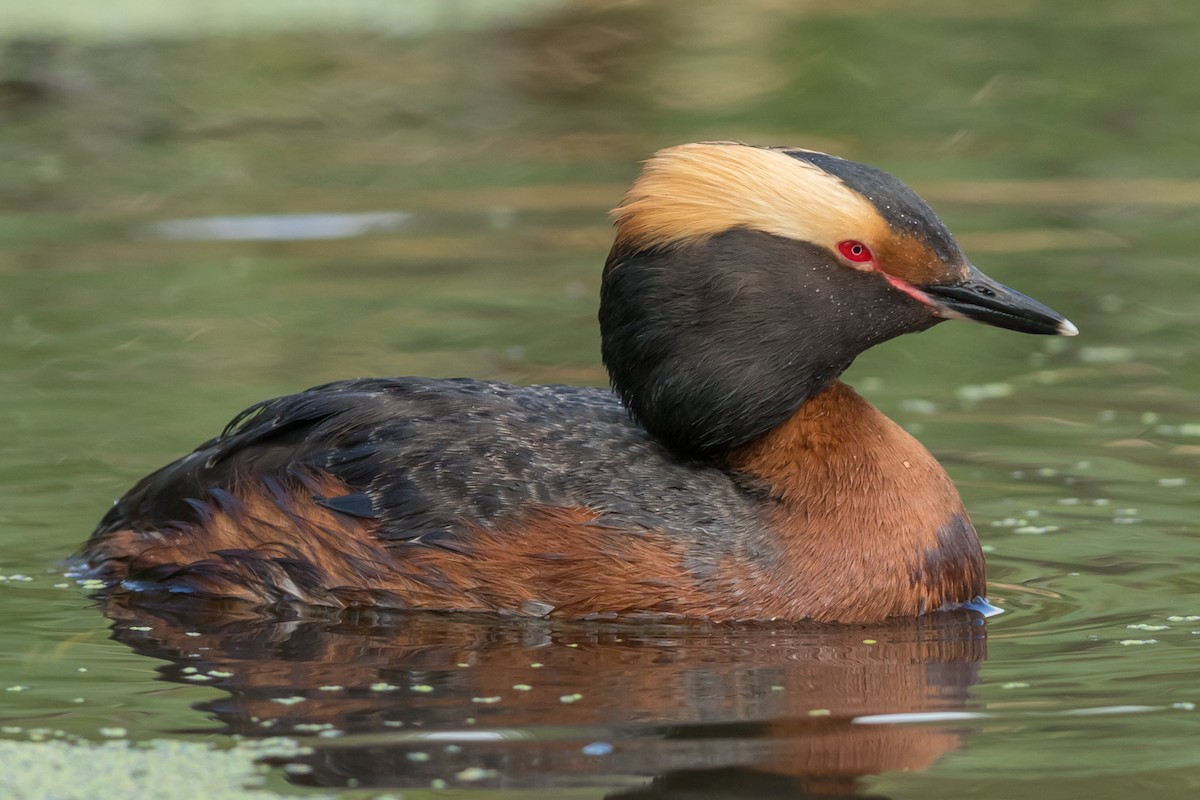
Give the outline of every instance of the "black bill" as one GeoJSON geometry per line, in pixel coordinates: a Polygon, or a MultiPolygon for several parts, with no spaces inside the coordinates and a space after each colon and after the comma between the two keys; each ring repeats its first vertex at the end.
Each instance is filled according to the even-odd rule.
{"type": "Polygon", "coordinates": [[[1071,336],[1078,334],[1078,329],[1064,317],[1041,303],[993,280],[972,266],[966,279],[958,283],[947,285],[931,285],[919,287],[936,305],[945,317],[975,320],[989,325],[1026,333],[1071,336]]]}

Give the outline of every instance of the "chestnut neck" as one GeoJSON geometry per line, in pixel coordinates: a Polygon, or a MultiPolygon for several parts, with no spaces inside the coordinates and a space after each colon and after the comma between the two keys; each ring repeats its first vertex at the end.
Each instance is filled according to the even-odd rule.
{"type": "Polygon", "coordinates": [[[978,539],[952,482],[932,455],[911,436],[839,380],[810,399],[784,423],[729,455],[730,468],[762,482],[776,502],[771,538],[779,568],[798,589],[790,601],[816,619],[850,621],[916,614],[966,603],[985,593],[984,562],[978,539]]]}

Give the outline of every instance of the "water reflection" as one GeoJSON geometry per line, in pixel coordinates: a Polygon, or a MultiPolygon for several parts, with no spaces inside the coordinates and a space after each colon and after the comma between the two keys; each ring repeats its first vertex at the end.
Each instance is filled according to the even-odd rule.
{"type": "Polygon", "coordinates": [[[216,607],[142,608],[115,596],[106,602],[114,637],[139,653],[171,662],[158,670],[165,681],[217,686],[226,694],[198,706],[219,721],[222,733],[256,737],[286,734],[305,738],[314,750],[286,768],[290,780],[310,785],[394,787],[465,785],[512,789],[610,786],[614,797],[750,797],[847,796],[863,792],[862,777],[894,770],[920,770],[961,745],[965,732],[948,725],[906,726],[855,723],[865,715],[965,710],[973,705],[969,694],[987,650],[983,618],[966,611],[870,626],[734,627],[730,626],[590,624],[422,613],[382,615],[376,612],[289,620],[242,618],[216,607]]]}

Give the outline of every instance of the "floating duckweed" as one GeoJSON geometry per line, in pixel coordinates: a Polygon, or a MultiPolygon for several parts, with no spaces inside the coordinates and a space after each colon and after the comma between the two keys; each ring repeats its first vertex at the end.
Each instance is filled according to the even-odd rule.
{"type": "Polygon", "coordinates": [[[496,770],[477,767],[469,767],[455,774],[455,778],[464,782],[472,782],[481,780],[498,775],[496,770]]]}
{"type": "Polygon", "coordinates": [[[1053,532],[1060,530],[1059,526],[1050,525],[1044,526],[1027,526],[1018,527],[1014,529],[1014,533],[1030,535],[1040,535],[1053,532]]]}
{"type": "Polygon", "coordinates": [[[532,668],[541,668],[545,665],[544,664],[540,662],[533,662],[528,665],[532,668]]]}
{"type": "Polygon", "coordinates": [[[419,751],[406,753],[406,759],[415,762],[425,762],[430,760],[430,756],[427,752],[419,751]]]}
{"type": "Polygon", "coordinates": [[[416,684],[409,687],[411,691],[419,693],[430,693],[434,691],[434,687],[430,685],[424,684],[416,684]]]}
{"type": "Polygon", "coordinates": [[[400,687],[396,685],[385,682],[376,682],[369,685],[370,690],[374,692],[384,692],[397,691],[400,687]]]}
{"type": "Polygon", "coordinates": [[[198,668],[189,666],[181,669],[182,674],[193,674],[198,672],[198,668]]]}
{"type": "Polygon", "coordinates": [[[1118,363],[1131,360],[1134,354],[1133,348],[1118,346],[1092,346],[1090,347],[1082,347],[1078,352],[1081,362],[1092,364],[1105,364],[1118,363]]]}
{"type": "Polygon", "coordinates": [[[1171,707],[1177,709],[1191,711],[1196,709],[1196,703],[1184,701],[1180,702],[1173,703],[1171,707]]]}
{"type": "Polygon", "coordinates": [[[770,688],[771,691],[776,692],[781,692],[785,691],[785,687],[781,685],[772,685],[770,688]]]}
{"type": "Polygon", "coordinates": [[[1126,625],[1126,629],[1133,630],[1137,630],[1153,632],[1171,629],[1169,625],[1155,624],[1139,623],[1126,625]]]}
{"type": "Polygon", "coordinates": [[[812,709],[807,712],[809,717],[824,717],[831,716],[831,709],[812,709]]]}
{"type": "Polygon", "coordinates": [[[466,662],[460,662],[456,664],[456,666],[462,668],[466,668],[471,666],[472,665],[466,662]]]}
{"type": "Polygon", "coordinates": [[[313,768],[311,765],[302,763],[291,763],[284,765],[284,771],[289,774],[296,775],[306,775],[313,772],[313,768]]]}
{"type": "Polygon", "coordinates": [[[922,399],[909,399],[901,402],[901,409],[907,412],[929,415],[933,415],[938,413],[939,409],[938,405],[930,401],[922,399]]]}
{"type": "Polygon", "coordinates": [[[233,672],[218,670],[209,670],[207,674],[214,678],[224,678],[231,677],[235,674],[233,672]]]}
{"type": "Polygon", "coordinates": [[[55,583],[52,588],[61,589],[70,588],[70,584],[66,583],[55,583]]]}
{"type": "Polygon", "coordinates": [[[583,695],[578,693],[572,693],[574,694],[563,695],[559,697],[560,702],[570,704],[578,701],[583,698],[583,695]]]}
{"type": "Polygon", "coordinates": [[[1120,640],[1119,643],[1122,646],[1134,646],[1155,644],[1159,641],[1153,638],[1144,640],[1132,639],[1120,640]]]}
{"type": "Polygon", "coordinates": [[[498,703],[503,699],[499,696],[489,696],[485,697],[474,697],[470,700],[474,703],[489,704],[498,703]]]}
{"type": "Polygon", "coordinates": [[[864,644],[868,645],[872,645],[877,644],[877,640],[875,639],[866,639],[862,640],[864,644]]]}
{"type": "Polygon", "coordinates": [[[131,626],[128,629],[131,631],[146,632],[153,630],[151,626],[131,626]]]}
{"type": "Polygon", "coordinates": [[[307,699],[303,696],[290,696],[288,697],[272,698],[272,702],[286,706],[298,704],[303,702],[307,699]]]}
{"type": "Polygon", "coordinates": [[[1007,690],[1024,688],[1028,688],[1032,685],[1028,682],[1014,681],[1012,682],[1007,682],[1001,685],[1001,688],[1007,690]]]}
{"type": "Polygon", "coordinates": [[[127,734],[127,730],[123,727],[117,727],[103,727],[98,730],[99,735],[106,738],[124,738],[127,734]]]}
{"type": "Polygon", "coordinates": [[[331,692],[344,691],[346,687],[339,685],[323,685],[318,687],[317,686],[318,691],[331,692]]]}
{"type": "Polygon", "coordinates": [[[515,690],[525,692],[530,691],[533,687],[527,684],[516,684],[511,687],[515,690]]]}
{"type": "Polygon", "coordinates": [[[1200,620],[1200,615],[1172,615],[1167,617],[1167,620],[1172,622],[1193,621],[1200,620]]]}
{"type": "Polygon", "coordinates": [[[185,636],[196,638],[202,636],[202,633],[197,631],[185,631],[185,636]]]}
{"type": "Polygon", "coordinates": [[[26,685],[13,685],[5,688],[5,691],[10,692],[22,692],[30,690],[32,686],[26,685]]]}
{"type": "Polygon", "coordinates": [[[239,747],[229,750],[219,750],[208,745],[189,742],[160,740],[145,746],[134,746],[125,740],[89,743],[50,740],[35,744],[27,742],[0,742],[0,762],[8,766],[0,780],[0,794],[9,797],[52,797],[64,799],[120,796],[132,800],[166,800],[203,796],[209,800],[229,800],[252,797],[262,800],[283,800],[284,796],[261,788],[267,772],[255,763],[256,753],[239,747]]]}
{"type": "Polygon", "coordinates": [[[256,758],[272,758],[280,760],[302,756],[312,755],[314,752],[313,748],[302,744],[297,740],[289,737],[277,736],[260,739],[246,740],[239,743],[238,750],[254,751],[256,758]]]}
{"type": "Polygon", "coordinates": [[[982,400],[1002,398],[1011,396],[1015,388],[1010,384],[997,382],[984,384],[962,386],[955,390],[955,394],[961,401],[974,402],[982,400]]]}
{"type": "Polygon", "coordinates": [[[185,679],[192,681],[199,682],[209,681],[214,679],[212,677],[206,674],[200,674],[198,673],[185,676],[185,679]]]}

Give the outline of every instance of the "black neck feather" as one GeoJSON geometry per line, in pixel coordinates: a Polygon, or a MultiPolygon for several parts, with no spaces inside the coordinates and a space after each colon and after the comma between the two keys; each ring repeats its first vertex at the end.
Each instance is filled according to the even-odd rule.
{"type": "Polygon", "coordinates": [[[880,275],[846,268],[824,249],[811,244],[750,230],[733,230],[699,243],[639,250],[618,245],[611,252],[604,271],[600,312],[603,357],[614,387],[630,411],[652,434],[684,457],[716,460],[782,423],[808,399],[824,390],[864,349],[902,333],[927,329],[938,321],[926,306],[891,287],[880,275]]]}

